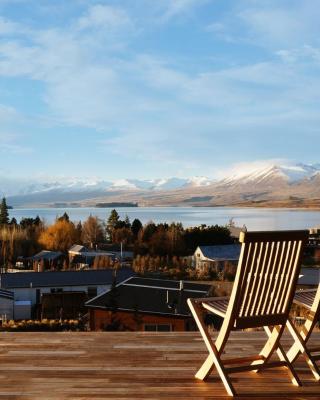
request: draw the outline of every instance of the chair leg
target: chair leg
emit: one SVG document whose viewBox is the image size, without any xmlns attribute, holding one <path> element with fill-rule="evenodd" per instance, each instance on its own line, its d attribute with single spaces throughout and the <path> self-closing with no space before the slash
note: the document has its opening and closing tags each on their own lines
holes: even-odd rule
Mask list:
<svg viewBox="0 0 320 400">
<path fill-rule="evenodd" d="M 299 334 L 303 340 L 305 345 L 306 346 L 309 339 L 316 324 L 320 317 L 320 306 L 316 313 L 309 312 L 307 319 L 303 326 L 298 328 Z M 290 361 L 293 362 L 297 359 L 300 353 L 298 346 L 294 343 L 289 350 L 288 349 L 287 355 Z M 317 307 L 318 309 L 318 304 Z"/>
<path fill-rule="evenodd" d="M 297 374 L 292 365 L 292 364 L 288 358 L 287 355 L 279 341 L 278 347 L 276 351 L 280 360 L 287 362 L 288 372 L 292 382 L 295 386 L 302 386 L 302 384 Z M 265 326 L 264 328 L 266 332 L 269 337 L 271 336 L 272 332 L 268 326 Z M 259 371 L 260 370 L 256 371 L 259 372 Z"/>
<path fill-rule="evenodd" d="M 295 342 L 294 344 L 295 348 L 295 352 L 291 354 L 293 354 L 297 352 L 301 352 L 305 358 L 308 365 L 314 376 L 316 380 L 320 380 L 320 371 L 318 367 L 314 361 L 313 362 L 312 356 L 308 350 L 305 342 L 296 328 L 293 323 L 289 318 L 287 321 L 287 326 Z"/>
<path fill-rule="evenodd" d="M 227 374 L 224 367 L 218 351 L 209 333 L 207 328 L 204 323 L 200 307 L 192 299 L 188 299 L 188 304 L 191 311 L 201 334 L 209 353 L 207 358 L 201 367 L 196 374 L 196 378 L 203 380 L 206 379 L 213 369 L 215 367 L 226 389 L 227 393 L 231 396 L 235 396 L 236 394 L 235 390 L 228 375 Z"/>
<path fill-rule="evenodd" d="M 269 337 L 263 348 L 260 352 L 260 356 L 261 354 L 264 358 L 264 361 L 255 361 L 251 364 L 257 364 L 257 366 L 266 362 L 267 362 L 272 355 L 277 349 L 280 343 L 280 338 L 284 330 L 285 326 L 284 325 L 282 326 L 274 326 L 269 335 L 267 331 L 267 333 Z"/>
</svg>

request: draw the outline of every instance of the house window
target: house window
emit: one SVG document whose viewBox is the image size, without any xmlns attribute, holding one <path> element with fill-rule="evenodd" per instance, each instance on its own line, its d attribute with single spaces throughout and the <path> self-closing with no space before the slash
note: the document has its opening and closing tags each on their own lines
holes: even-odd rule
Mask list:
<svg viewBox="0 0 320 400">
<path fill-rule="evenodd" d="M 90 298 L 92 298 L 97 296 L 97 287 L 88 287 L 87 291 L 89 299 Z"/>
<path fill-rule="evenodd" d="M 170 324 L 144 324 L 144 331 L 152 331 L 163 332 L 167 332 L 172 331 L 172 325 Z"/>
</svg>

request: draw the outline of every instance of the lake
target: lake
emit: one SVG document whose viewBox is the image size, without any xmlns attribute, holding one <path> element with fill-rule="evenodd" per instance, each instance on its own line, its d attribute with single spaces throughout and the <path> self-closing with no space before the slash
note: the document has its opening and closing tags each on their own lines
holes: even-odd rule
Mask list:
<svg viewBox="0 0 320 400">
<path fill-rule="evenodd" d="M 140 219 L 143 224 L 153 220 L 155 223 L 164 222 L 182 222 L 185 227 L 196 226 L 201 224 L 214 225 L 226 225 L 231 218 L 237 226 L 245 225 L 250 230 L 272 230 L 295 229 L 304 229 L 314 227 L 320 224 L 320 211 L 311 210 L 291 209 L 253 208 L 211 207 L 130 207 L 126 208 L 116 208 L 120 216 L 123 219 L 127 214 L 131 221 L 136 218 Z M 67 212 L 72 221 L 84 221 L 91 214 L 105 221 L 109 216 L 112 208 L 22 208 L 9 210 L 10 218 L 15 217 L 19 222 L 22 217 L 35 217 L 38 215 L 48 223 L 52 223 L 57 217 Z"/>
</svg>

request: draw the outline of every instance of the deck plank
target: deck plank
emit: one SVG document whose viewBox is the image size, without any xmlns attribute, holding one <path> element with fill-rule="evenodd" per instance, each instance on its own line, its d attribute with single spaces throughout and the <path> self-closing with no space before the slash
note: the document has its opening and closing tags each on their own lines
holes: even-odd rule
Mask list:
<svg viewBox="0 0 320 400">
<path fill-rule="evenodd" d="M 100 399 L 189 399 L 205 400 L 212 399 L 229 399 L 220 380 L 215 373 L 205 382 L 197 381 L 193 376 L 207 354 L 205 347 L 198 333 L 162 333 L 122 332 L 42 333 L 2 333 L 0 344 L 0 399 L 49 399 L 69 400 Z M 293 387 L 284 368 L 270 370 L 257 374 L 250 372 L 232 375 L 232 381 L 242 399 L 269 398 L 285 400 L 290 399 L 299 400 L 303 399 L 320 400 L 320 384 L 315 381 L 303 360 L 299 359 L 296 365 L 298 373 L 304 385 L 302 388 Z M 256 353 L 263 345 L 265 337 L 264 332 L 237 332 L 232 335 L 225 357 L 246 356 Z M 312 344 L 317 345 L 320 341 L 320 332 L 312 336 Z M 291 342 L 290 337 L 284 336 L 283 346 L 289 346 Z"/>
</svg>

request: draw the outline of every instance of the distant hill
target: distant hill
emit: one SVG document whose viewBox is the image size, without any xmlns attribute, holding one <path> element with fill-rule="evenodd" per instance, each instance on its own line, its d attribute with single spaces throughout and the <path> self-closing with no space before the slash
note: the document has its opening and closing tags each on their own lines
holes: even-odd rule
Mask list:
<svg viewBox="0 0 320 400">
<path fill-rule="evenodd" d="M 231 173 L 219 180 L 215 180 L 204 177 L 182 178 L 175 178 L 147 180 L 125 179 L 112 182 L 103 180 L 69 180 L 48 182 L 14 181 L 7 178 L 0 179 L 2 195 L 6 196 L 9 204 L 15 207 L 30 207 L 53 206 L 57 204 L 63 204 L 67 206 L 102 206 L 109 207 L 138 205 L 143 206 L 163 206 L 167 205 L 178 206 L 236 206 L 309 207 L 316 208 L 320 207 L 320 164 L 311 165 L 299 163 L 300 164 L 281 165 L 271 164 L 249 169 L 237 168 Z"/>
</svg>

